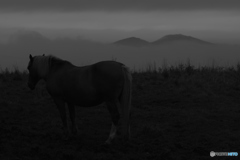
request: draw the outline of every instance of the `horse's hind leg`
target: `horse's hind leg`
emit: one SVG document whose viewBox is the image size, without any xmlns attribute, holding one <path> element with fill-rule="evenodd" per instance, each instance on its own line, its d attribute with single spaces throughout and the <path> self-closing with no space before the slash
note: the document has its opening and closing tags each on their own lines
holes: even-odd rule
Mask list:
<svg viewBox="0 0 240 160">
<path fill-rule="evenodd" d="M 119 128 L 119 123 L 120 115 L 118 109 L 120 105 L 119 101 L 115 100 L 117 101 L 112 102 L 108 101 L 107 103 L 106 101 L 107 107 L 111 115 L 112 123 L 112 125 L 109 137 L 106 142 L 106 144 L 111 144 L 112 140 L 117 136 Z"/>
<path fill-rule="evenodd" d="M 66 110 L 65 106 L 65 102 L 62 100 L 58 98 L 53 98 L 55 103 L 57 106 L 60 113 L 61 118 L 63 125 L 64 137 L 65 135 L 64 139 L 68 139 L 69 138 L 69 134 L 67 120 Z"/>
<path fill-rule="evenodd" d="M 76 135 L 77 133 L 76 119 L 75 116 L 75 106 L 73 104 L 69 103 L 68 102 L 68 107 L 71 121 L 72 123 L 71 130 L 73 135 Z"/>
</svg>

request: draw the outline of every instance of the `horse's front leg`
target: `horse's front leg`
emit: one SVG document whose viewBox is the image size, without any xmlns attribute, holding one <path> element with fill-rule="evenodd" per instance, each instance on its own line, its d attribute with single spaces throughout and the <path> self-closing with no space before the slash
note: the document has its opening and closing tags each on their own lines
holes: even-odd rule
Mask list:
<svg viewBox="0 0 240 160">
<path fill-rule="evenodd" d="M 63 124 L 64 138 L 66 141 L 69 137 L 69 134 L 67 121 L 67 117 L 66 112 L 65 103 L 62 99 L 54 97 L 53 99 L 54 99 L 55 104 L 56 104 L 58 109 L 60 113 L 61 119 Z"/>
<path fill-rule="evenodd" d="M 78 131 L 76 124 L 75 109 L 75 108 L 74 104 L 70 103 L 67 103 L 68 105 L 69 112 L 71 121 L 72 123 L 71 130 L 73 135 L 76 135 Z"/>
</svg>

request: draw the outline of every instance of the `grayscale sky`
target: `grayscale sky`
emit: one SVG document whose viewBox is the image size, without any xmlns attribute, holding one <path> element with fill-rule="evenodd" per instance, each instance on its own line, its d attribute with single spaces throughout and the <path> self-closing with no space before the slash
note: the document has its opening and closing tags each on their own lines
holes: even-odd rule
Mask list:
<svg viewBox="0 0 240 160">
<path fill-rule="evenodd" d="M 76 0 L 43 0 L 39 1 L 27 0 L 1 0 L 0 5 L 0 35 L 4 38 L 6 33 L 19 28 L 26 29 L 35 30 L 49 36 L 80 36 L 88 39 L 105 42 L 109 42 L 124 38 L 131 36 L 139 37 L 151 41 L 158 39 L 167 34 L 174 34 L 179 33 L 194 36 L 209 41 L 221 43 L 239 43 L 240 39 L 240 0 Z"/>
<path fill-rule="evenodd" d="M 29 54 L 51 54 L 70 61 L 74 64 L 79 65 L 83 65 L 92 63 L 103 60 L 115 59 L 126 64 L 132 68 L 140 68 L 150 64 L 155 63 L 159 66 L 164 65 L 174 65 L 188 61 L 197 66 L 202 65 L 232 65 L 240 62 L 240 0 L 34 0 L 0 0 L 0 68 L 16 66 L 22 69 L 26 69 Z M 109 43 L 125 38 L 135 36 L 150 41 L 154 41 L 168 34 L 183 34 L 221 45 L 211 46 L 188 45 L 186 46 L 179 45 L 141 48 L 133 48 L 114 46 Z M 64 39 L 59 39 L 59 37 L 69 37 Z"/>
</svg>

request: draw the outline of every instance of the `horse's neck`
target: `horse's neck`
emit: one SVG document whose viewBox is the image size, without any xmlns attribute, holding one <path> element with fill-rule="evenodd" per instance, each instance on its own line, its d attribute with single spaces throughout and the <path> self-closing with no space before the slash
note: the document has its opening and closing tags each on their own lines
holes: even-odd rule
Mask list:
<svg viewBox="0 0 240 160">
<path fill-rule="evenodd" d="M 38 70 L 38 74 L 41 79 L 45 79 L 47 77 L 48 73 L 48 72 L 45 67 L 43 67 Z"/>
<path fill-rule="evenodd" d="M 38 59 L 38 63 L 41 64 L 37 69 L 38 74 L 40 78 L 45 79 L 47 76 L 49 72 L 49 66 L 48 59 Z"/>
</svg>

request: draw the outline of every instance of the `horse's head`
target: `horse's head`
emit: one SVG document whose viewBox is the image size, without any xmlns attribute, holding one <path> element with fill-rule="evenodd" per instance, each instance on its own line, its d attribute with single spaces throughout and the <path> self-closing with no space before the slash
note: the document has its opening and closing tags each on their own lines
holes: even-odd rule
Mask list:
<svg viewBox="0 0 240 160">
<path fill-rule="evenodd" d="M 30 54 L 29 56 L 30 60 L 27 68 L 29 72 L 28 83 L 28 87 L 33 90 L 40 79 L 43 78 L 39 71 L 40 69 L 41 71 L 41 67 L 43 68 L 45 68 L 38 63 L 39 62 L 39 58 L 44 56 L 46 55 L 40 56 L 36 56 L 34 57 Z"/>
</svg>

